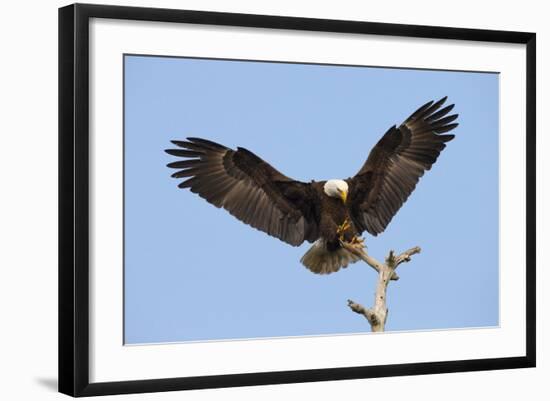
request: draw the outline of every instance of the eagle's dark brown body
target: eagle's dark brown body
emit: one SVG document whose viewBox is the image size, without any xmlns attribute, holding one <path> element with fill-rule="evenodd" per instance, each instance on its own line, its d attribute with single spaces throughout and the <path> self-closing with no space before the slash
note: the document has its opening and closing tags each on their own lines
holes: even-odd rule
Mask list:
<svg viewBox="0 0 550 401">
<path fill-rule="evenodd" d="M 319 221 L 319 228 L 320 236 L 326 240 L 329 250 L 337 250 L 340 246 L 340 240 L 338 234 L 338 227 L 342 225 L 346 220 L 350 222 L 350 228 L 346 230 L 343 234 L 345 240 L 351 241 L 354 236 L 361 235 L 355 228 L 347 205 L 343 203 L 340 199 L 330 197 L 323 192 L 323 186 L 326 181 L 313 184 L 318 194 L 319 200 L 320 198 L 318 215 Z"/>
<path fill-rule="evenodd" d="M 418 109 L 399 126 L 393 126 L 386 132 L 371 151 L 367 160 L 356 175 L 344 181 L 338 179 L 348 190 L 342 197 L 328 196 L 325 181 L 304 183 L 285 176 L 255 154 L 244 148 L 231 149 L 214 142 L 198 138 L 190 138 L 186 141 L 172 141 L 179 148 L 166 150 L 169 154 L 185 158 L 167 165 L 178 170 L 171 176 L 188 179 L 179 184 L 179 188 L 188 188 L 217 207 L 222 207 L 243 222 L 296 247 L 306 241 L 315 243 L 302 259 L 302 263 L 315 273 L 328 273 L 336 271 L 358 259 L 340 247 L 341 240 L 348 241 L 366 231 L 373 235 L 383 232 L 393 217 L 414 189 L 419 179 L 435 162 L 440 153 L 455 135 L 442 135 L 459 125 L 453 122 L 458 115 L 446 116 L 454 105 L 441 108 L 446 98 L 436 102 L 429 102 Z M 339 228 L 347 219 L 350 228 L 339 234 Z"/>
</svg>

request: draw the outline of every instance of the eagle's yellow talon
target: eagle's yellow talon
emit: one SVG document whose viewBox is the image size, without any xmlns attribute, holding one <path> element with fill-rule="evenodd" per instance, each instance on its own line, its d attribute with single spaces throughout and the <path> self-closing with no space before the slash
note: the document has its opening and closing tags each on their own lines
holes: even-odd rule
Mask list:
<svg viewBox="0 0 550 401">
<path fill-rule="evenodd" d="M 342 224 L 338 226 L 337 230 L 337 234 L 339 238 L 340 242 L 344 240 L 344 235 L 345 233 L 351 226 L 350 222 L 348 218 L 346 218 Z"/>
</svg>

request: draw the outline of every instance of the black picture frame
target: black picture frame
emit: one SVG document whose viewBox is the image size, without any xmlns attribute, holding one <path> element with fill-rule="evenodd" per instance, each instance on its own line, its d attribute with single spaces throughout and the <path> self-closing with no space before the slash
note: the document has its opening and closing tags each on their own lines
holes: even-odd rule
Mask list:
<svg viewBox="0 0 550 401">
<path fill-rule="evenodd" d="M 72 396 L 83 396 L 196 389 L 380 377 L 535 367 L 536 360 L 536 311 L 535 307 L 536 253 L 535 155 L 536 87 L 536 33 L 408 25 L 244 14 L 81 4 L 75 4 L 59 8 L 59 391 Z M 526 48 L 526 149 L 527 153 L 526 276 L 526 354 L 520 357 L 403 364 L 237 374 L 112 382 L 89 383 L 89 265 L 89 178 L 88 112 L 89 80 L 88 69 L 89 53 L 89 20 L 94 17 L 112 19 L 154 21 L 214 25 L 395 36 L 525 44 Z"/>
</svg>

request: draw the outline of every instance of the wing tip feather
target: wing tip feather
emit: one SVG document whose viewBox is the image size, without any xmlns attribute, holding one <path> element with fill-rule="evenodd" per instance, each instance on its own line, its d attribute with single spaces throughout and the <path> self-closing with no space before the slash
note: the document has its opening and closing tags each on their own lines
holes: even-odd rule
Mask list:
<svg viewBox="0 0 550 401">
<path fill-rule="evenodd" d="M 204 146 L 208 149 L 215 150 L 226 150 L 229 149 L 225 146 L 213 141 L 202 138 L 196 137 L 187 137 L 186 139 L 196 145 Z"/>
</svg>

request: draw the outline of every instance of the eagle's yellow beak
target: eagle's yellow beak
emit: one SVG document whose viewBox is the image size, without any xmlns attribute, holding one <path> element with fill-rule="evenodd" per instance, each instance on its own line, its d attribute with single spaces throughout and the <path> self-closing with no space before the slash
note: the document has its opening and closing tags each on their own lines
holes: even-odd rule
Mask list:
<svg viewBox="0 0 550 401">
<path fill-rule="evenodd" d="M 341 191 L 341 198 L 344 204 L 346 203 L 347 199 L 347 195 L 348 195 L 347 191 Z"/>
</svg>

